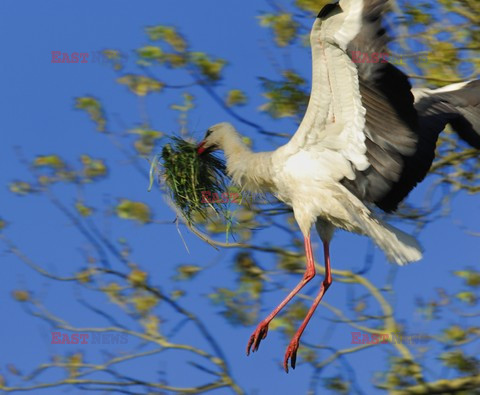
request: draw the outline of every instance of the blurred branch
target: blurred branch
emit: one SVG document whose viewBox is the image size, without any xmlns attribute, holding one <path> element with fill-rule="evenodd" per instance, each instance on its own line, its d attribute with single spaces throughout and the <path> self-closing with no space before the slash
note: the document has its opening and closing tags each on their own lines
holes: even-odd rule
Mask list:
<svg viewBox="0 0 480 395">
<path fill-rule="evenodd" d="M 391 395 L 419 395 L 442 394 L 452 394 L 472 390 L 478 390 L 480 387 L 480 376 L 476 375 L 477 376 L 472 376 L 450 379 L 444 379 L 437 381 L 409 387 L 399 390 L 391 390 Z"/>
</svg>

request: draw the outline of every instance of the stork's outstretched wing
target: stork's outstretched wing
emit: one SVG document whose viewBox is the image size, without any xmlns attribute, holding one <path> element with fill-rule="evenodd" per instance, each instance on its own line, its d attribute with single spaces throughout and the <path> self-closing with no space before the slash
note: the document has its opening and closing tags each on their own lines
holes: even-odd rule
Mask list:
<svg viewBox="0 0 480 395">
<path fill-rule="evenodd" d="M 352 60 L 360 61 L 357 65 L 362 103 L 366 110 L 366 125 L 364 130 L 366 138 L 367 156 L 371 165 L 366 171 L 356 170 L 355 180 L 343 179 L 344 185 L 362 199 L 374 203 L 385 211 L 393 211 L 408 194 L 428 173 L 434 158 L 437 139 L 440 132 L 450 123 L 459 136 L 472 146 L 480 149 L 480 81 L 455 84 L 435 90 L 422 89 L 416 92 L 415 103 L 407 76 L 388 62 L 370 63 L 362 63 L 373 53 L 386 53 L 387 36 L 381 25 L 381 18 L 385 8 L 385 0 L 365 0 L 362 18 L 362 28 L 357 36 L 349 43 L 347 51 Z"/>
<path fill-rule="evenodd" d="M 400 179 L 392 185 L 388 193 L 375 203 L 386 211 L 393 211 L 415 186 L 419 182 L 427 175 L 432 163 L 439 133 L 444 129 L 446 125 L 450 124 L 459 137 L 475 148 L 480 149 L 480 80 L 450 85 L 435 90 L 425 89 L 414 90 L 415 98 L 415 108 L 418 114 L 418 140 L 414 154 L 410 156 L 403 157 L 403 169 Z"/>
<path fill-rule="evenodd" d="M 352 172 L 346 171 L 344 166 L 334 175 L 353 193 L 362 200 L 373 203 L 387 211 L 393 210 L 426 175 L 432 163 L 438 135 L 448 121 L 456 125 L 460 136 L 473 144 L 480 139 L 480 109 L 478 103 L 480 92 L 477 85 L 469 85 L 469 90 L 447 92 L 430 91 L 429 98 L 415 104 L 408 77 L 389 62 L 386 46 L 388 40 L 380 19 L 387 9 L 388 0 L 342 0 L 323 8 L 313 26 L 311 36 L 313 70 L 311 98 L 304 119 L 291 142 L 302 149 L 321 152 L 327 150 L 333 151 L 349 162 Z"/>
</svg>

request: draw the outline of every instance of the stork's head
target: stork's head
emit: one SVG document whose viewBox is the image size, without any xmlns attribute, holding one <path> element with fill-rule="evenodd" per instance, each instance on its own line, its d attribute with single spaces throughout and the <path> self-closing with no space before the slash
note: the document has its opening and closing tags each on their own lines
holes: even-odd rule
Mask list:
<svg viewBox="0 0 480 395">
<path fill-rule="evenodd" d="M 208 129 L 203 140 L 198 144 L 197 151 L 199 155 L 208 150 L 210 152 L 215 150 L 222 149 L 227 139 L 233 135 L 236 135 L 237 133 L 234 127 L 230 123 L 224 122 L 212 126 Z"/>
</svg>

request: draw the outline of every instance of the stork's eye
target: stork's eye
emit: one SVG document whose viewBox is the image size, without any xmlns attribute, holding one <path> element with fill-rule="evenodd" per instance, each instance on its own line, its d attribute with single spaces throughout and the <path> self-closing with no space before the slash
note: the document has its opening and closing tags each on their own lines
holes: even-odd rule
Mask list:
<svg viewBox="0 0 480 395">
<path fill-rule="evenodd" d="M 212 132 L 213 131 L 209 129 L 209 131 L 208 129 L 205 135 L 205 138 L 209 137 L 209 136 Z"/>
<path fill-rule="evenodd" d="M 317 17 L 317 18 L 321 18 L 323 19 L 330 15 L 334 10 L 340 7 L 339 4 L 338 0 L 337 2 L 328 4 L 323 7 L 319 13 Z"/>
</svg>

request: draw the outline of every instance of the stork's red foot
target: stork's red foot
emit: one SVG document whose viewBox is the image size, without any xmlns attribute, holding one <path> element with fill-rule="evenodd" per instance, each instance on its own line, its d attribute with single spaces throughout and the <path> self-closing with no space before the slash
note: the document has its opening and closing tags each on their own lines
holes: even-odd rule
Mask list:
<svg viewBox="0 0 480 395">
<path fill-rule="evenodd" d="M 257 327 L 255 331 L 251 336 L 248 343 L 247 348 L 247 357 L 250 353 L 250 351 L 254 352 L 258 350 L 261 341 L 266 338 L 268 331 L 268 323 L 262 322 L 257 326 Z"/>
<path fill-rule="evenodd" d="M 295 337 L 294 337 L 287 348 L 286 353 L 284 359 L 284 368 L 287 374 L 289 372 L 289 368 L 288 367 L 289 363 L 289 359 L 292 369 L 295 369 L 296 363 L 297 352 L 299 345 L 299 339 Z"/>
</svg>

